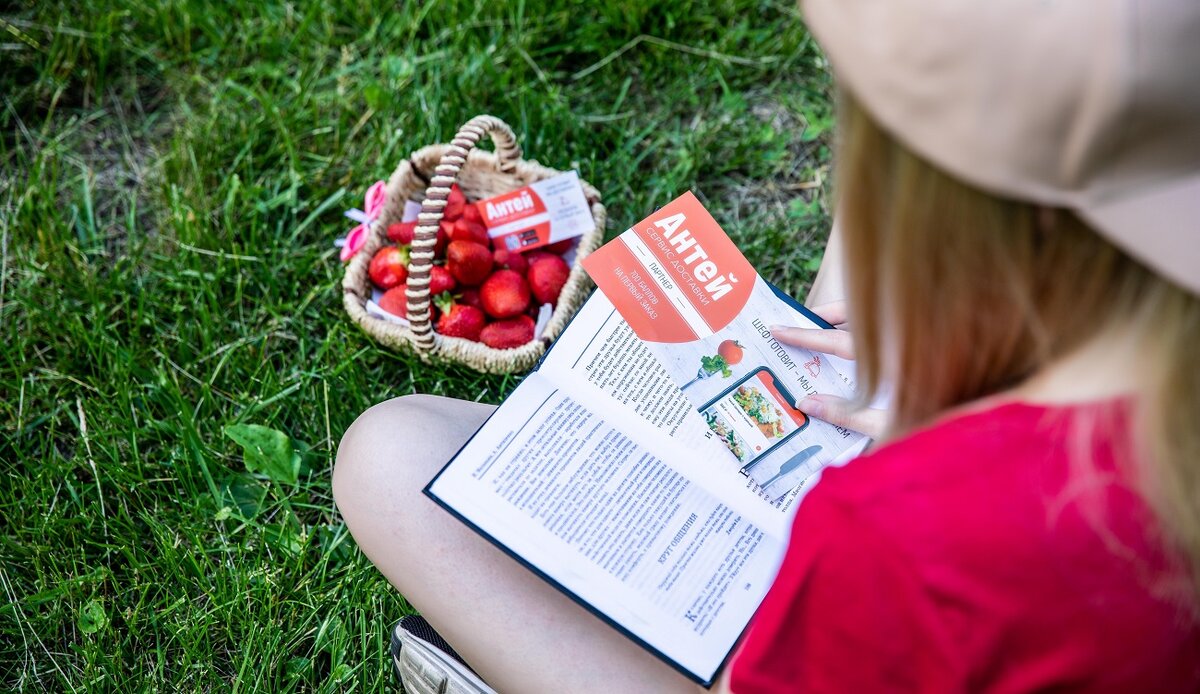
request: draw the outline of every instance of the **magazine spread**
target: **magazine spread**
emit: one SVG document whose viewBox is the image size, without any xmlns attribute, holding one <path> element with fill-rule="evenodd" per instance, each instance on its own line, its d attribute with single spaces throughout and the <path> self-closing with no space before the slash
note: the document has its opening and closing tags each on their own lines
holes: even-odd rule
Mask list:
<svg viewBox="0 0 1200 694">
<path fill-rule="evenodd" d="M 751 341 L 755 320 L 817 325 L 817 319 L 778 295 L 745 264 L 738 279 L 755 288 L 719 331 L 681 343 L 648 340 L 625 295 L 601 283 L 542 361 L 425 490 L 429 496 L 530 569 L 686 675 L 708 686 L 727 660 L 774 577 L 791 531 L 789 507 L 816 467 L 862 446 L 861 437 L 817 422 L 781 421 L 777 413 L 793 418 L 796 393 L 811 392 L 795 382 L 778 354 Z M 806 380 L 810 387 L 841 393 L 852 386 L 844 372 L 831 366 Z M 725 348 L 725 368 L 694 367 L 710 352 L 718 357 L 725 338 L 742 344 L 741 360 Z M 590 274 L 616 276 L 616 269 L 602 257 L 586 266 Z M 816 356 L 789 347 L 781 349 L 800 365 Z M 740 457 L 730 441 L 762 449 Z M 772 480 L 755 471 L 766 464 L 775 467 Z M 635 228 L 655 224 L 670 205 Z M 690 379 L 678 375 L 690 367 Z"/>
<path fill-rule="evenodd" d="M 861 434 L 807 417 L 795 404 L 806 396 L 821 393 L 853 397 L 852 365 L 841 359 L 783 345 L 771 335 L 772 326 L 824 327 L 793 308 L 757 273 L 699 201 L 689 191 L 667 205 L 585 259 L 585 269 L 659 360 L 725 446 L 727 463 L 748 477 L 762 496 L 781 509 L 789 508 L 817 471 L 831 462 L 859 452 L 867 441 Z"/>
</svg>

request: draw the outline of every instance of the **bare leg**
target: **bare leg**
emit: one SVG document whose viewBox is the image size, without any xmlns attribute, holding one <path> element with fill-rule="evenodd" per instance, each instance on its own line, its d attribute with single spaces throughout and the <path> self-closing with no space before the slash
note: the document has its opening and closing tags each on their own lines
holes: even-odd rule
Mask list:
<svg viewBox="0 0 1200 694">
<path fill-rule="evenodd" d="M 336 502 L 360 547 L 390 581 L 454 647 L 489 684 L 501 692 L 695 692 L 704 691 L 606 625 L 500 551 L 425 497 L 420 491 L 493 410 L 491 406 L 428 396 L 408 396 L 381 403 L 361 415 L 344 435 L 338 453 L 333 483 Z"/>
<path fill-rule="evenodd" d="M 842 246 L 842 234 L 835 220 L 831 229 L 821 264 L 804 303 L 808 308 L 846 299 L 846 293 L 844 270 L 844 252 Z"/>
</svg>

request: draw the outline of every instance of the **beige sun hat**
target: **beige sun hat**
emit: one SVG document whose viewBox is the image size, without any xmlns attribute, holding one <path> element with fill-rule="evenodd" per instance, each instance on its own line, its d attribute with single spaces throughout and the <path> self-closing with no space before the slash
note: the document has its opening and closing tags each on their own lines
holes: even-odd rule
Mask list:
<svg viewBox="0 0 1200 694">
<path fill-rule="evenodd" d="M 1194 293 L 1200 293 L 1200 0 L 803 0 L 806 21 L 831 62 L 836 77 L 883 127 L 913 150 L 947 172 L 990 192 L 1041 204 L 1071 208 L 1114 244 Z"/>
</svg>

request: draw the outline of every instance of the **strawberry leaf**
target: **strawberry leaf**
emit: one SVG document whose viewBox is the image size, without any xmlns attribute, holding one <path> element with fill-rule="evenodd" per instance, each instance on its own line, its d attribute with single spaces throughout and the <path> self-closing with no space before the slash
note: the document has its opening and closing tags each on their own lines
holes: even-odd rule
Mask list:
<svg viewBox="0 0 1200 694">
<path fill-rule="evenodd" d="M 444 291 L 433 298 L 433 304 L 444 314 L 448 314 L 455 303 L 455 299 L 449 291 Z"/>
</svg>

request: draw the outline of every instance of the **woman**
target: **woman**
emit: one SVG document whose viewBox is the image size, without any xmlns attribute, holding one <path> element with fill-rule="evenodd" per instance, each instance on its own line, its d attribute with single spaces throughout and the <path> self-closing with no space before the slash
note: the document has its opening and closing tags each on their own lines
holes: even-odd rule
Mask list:
<svg viewBox="0 0 1200 694">
<path fill-rule="evenodd" d="M 779 337 L 806 346 L 857 355 L 866 398 L 886 382 L 893 404 L 885 420 L 824 401 L 805 401 L 809 414 L 865 429 L 887 421 L 875 450 L 844 468 L 829 470 L 796 513 L 806 539 L 791 546 L 774 584 L 719 687 L 736 691 L 1195 691 L 1200 689 L 1200 630 L 1197 626 L 1200 532 L 1200 90 L 1193 82 L 1200 69 L 1200 4 L 1183 0 L 1135 3 L 955 2 L 816 0 L 805 3 L 806 18 L 828 55 L 843 91 L 837 157 L 841 237 L 829 250 L 819 291 L 837 294 L 842 254 L 853 335 L 783 331 Z M 427 502 L 418 491 L 489 413 L 488 406 L 430 398 L 400 398 L 365 412 L 343 438 L 334 479 L 336 499 L 362 549 L 492 687 L 505 691 L 695 691 L 695 687 Z M 420 450 L 394 450 L 402 429 L 424 433 Z"/>
</svg>

